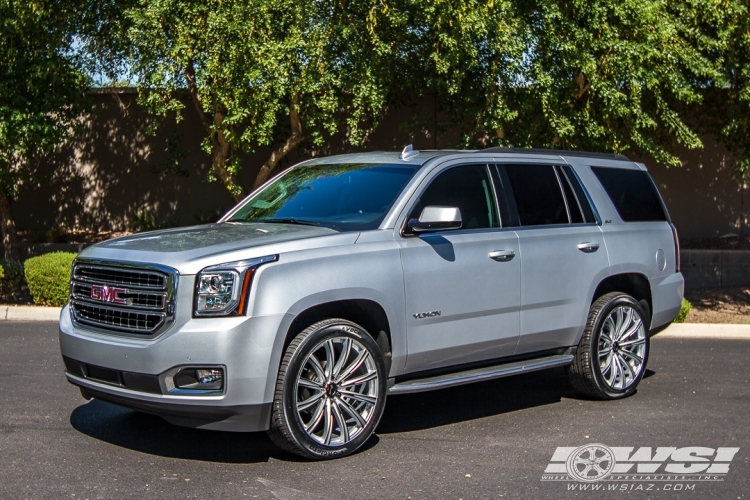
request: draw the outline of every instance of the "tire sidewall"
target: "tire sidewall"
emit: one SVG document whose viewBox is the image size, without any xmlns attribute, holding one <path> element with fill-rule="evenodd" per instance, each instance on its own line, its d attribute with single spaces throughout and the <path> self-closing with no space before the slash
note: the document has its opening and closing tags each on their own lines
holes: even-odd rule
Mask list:
<svg viewBox="0 0 750 500">
<path fill-rule="evenodd" d="M 646 370 L 650 349 L 650 344 L 648 328 L 648 324 L 643 309 L 635 299 L 628 295 L 623 294 L 612 298 L 601 310 L 595 320 L 593 333 L 590 338 L 589 345 L 591 368 L 596 383 L 600 391 L 610 399 L 617 399 L 629 396 L 635 392 L 637 387 L 644 375 Z M 642 368 L 632 384 L 628 387 L 622 390 L 613 389 L 606 383 L 599 367 L 598 346 L 600 337 L 605 320 L 614 309 L 624 305 L 632 307 L 640 317 L 644 329 L 646 329 L 645 336 L 645 352 L 643 358 L 643 364 Z"/>
<path fill-rule="evenodd" d="M 378 424 L 384 410 L 387 388 L 387 377 L 384 360 L 377 345 L 370 335 L 356 324 L 343 320 L 330 324 L 322 325 L 305 338 L 293 354 L 282 386 L 284 418 L 295 441 L 311 458 L 322 459 L 336 458 L 348 455 L 356 451 L 370 438 Z M 356 340 L 367 348 L 375 363 L 378 374 L 378 399 L 374 409 L 372 417 L 363 430 L 356 438 L 341 446 L 325 446 L 312 439 L 305 431 L 294 405 L 296 379 L 304 361 L 311 349 L 328 339 L 346 337 Z"/>
</svg>

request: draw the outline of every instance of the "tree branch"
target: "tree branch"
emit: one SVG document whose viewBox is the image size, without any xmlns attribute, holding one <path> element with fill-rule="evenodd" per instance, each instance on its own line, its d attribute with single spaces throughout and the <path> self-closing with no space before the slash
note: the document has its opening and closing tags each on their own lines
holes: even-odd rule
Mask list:
<svg viewBox="0 0 750 500">
<path fill-rule="evenodd" d="M 292 98 L 290 106 L 290 120 L 292 133 L 285 142 L 273 150 L 269 158 L 263 165 L 257 175 L 252 189 L 254 190 L 261 186 L 268 178 L 281 159 L 282 159 L 300 143 L 304 138 L 301 121 L 299 115 L 298 105 L 299 97 L 295 94 Z"/>
<path fill-rule="evenodd" d="M 591 85 L 587 80 L 584 73 L 581 71 L 575 76 L 574 80 L 578 87 L 578 91 L 575 95 L 575 99 L 578 100 L 582 98 L 586 92 L 590 89 Z"/>
<path fill-rule="evenodd" d="M 188 90 L 192 101 L 197 112 L 200 120 L 207 132 L 211 134 L 212 130 L 211 123 L 206 116 L 198 94 L 197 84 L 193 60 L 188 60 L 185 70 L 185 74 L 188 86 Z"/>
</svg>

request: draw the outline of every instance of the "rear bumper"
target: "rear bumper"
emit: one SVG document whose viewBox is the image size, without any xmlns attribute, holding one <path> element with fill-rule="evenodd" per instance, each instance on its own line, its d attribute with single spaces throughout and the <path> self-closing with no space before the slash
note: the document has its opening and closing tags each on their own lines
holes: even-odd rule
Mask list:
<svg viewBox="0 0 750 500">
<path fill-rule="evenodd" d="M 651 328 L 652 330 L 657 329 L 669 324 L 676 318 L 679 313 L 684 293 L 684 279 L 680 272 L 664 277 L 650 280 L 650 284 L 652 293 L 652 307 L 653 305 Z"/>
<path fill-rule="evenodd" d="M 286 315 L 247 317 L 192 319 L 179 323 L 159 337 L 152 339 L 141 339 L 92 331 L 73 324 L 66 306 L 60 317 L 59 335 L 61 352 L 66 361 L 66 377 L 69 382 L 81 388 L 84 395 L 160 416 L 177 425 L 227 431 L 261 431 L 269 428 L 271 406 L 282 345 L 276 334 L 285 323 Z M 224 370 L 224 390 L 218 394 L 171 394 L 166 388 L 165 377 L 177 368 L 187 366 L 221 366 Z M 80 364 L 91 365 L 115 374 L 112 378 L 102 377 L 96 378 L 86 370 L 76 369 Z"/>
</svg>

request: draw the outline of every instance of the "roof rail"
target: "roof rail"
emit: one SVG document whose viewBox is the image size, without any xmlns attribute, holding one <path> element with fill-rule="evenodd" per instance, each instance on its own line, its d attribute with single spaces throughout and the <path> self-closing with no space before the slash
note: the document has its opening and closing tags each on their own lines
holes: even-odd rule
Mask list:
<svg viewBox="0 0 750 500">
<path fill-rule="evenodd" d="M 554 155 L 578 157 L 585 157 L 602 159 L 621 160 L 630 161 L 629 158 L 622 154 L 578 151 L 572 150 L 561 150 L 538 148 L 526 148 L 504 147 L 493 147 L 476 151 L 479 153 L 516 153 L 527 154 Z"/>
</svg>

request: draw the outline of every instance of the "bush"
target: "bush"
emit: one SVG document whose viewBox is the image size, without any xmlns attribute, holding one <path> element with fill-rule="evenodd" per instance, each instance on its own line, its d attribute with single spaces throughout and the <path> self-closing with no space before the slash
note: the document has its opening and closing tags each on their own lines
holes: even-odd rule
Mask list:
<svg viewBox="0 0 750 500">
<path fill-rule="evenodd" d="M 691 303 L 687 299 L 683 298 L 680 310 L 675 320 L 676 323 L 683 323 L 691 309 Z"/>
<path fill-rule="evenodd" d="M 23 267 L 20 262 L 0 260 L 0 300 L 8 300 L 19 293 L 20 291 L 23 280 Z"/>
<path fill-rule="evenodd" d="M 76 254 L 69 252 L 53 252 L 25 260 L 24 266 L 25 274 L 29 290 L 35 304 L 61 307 L 67 302 L 69 294 L 69 285 L 71 266 Z"/>
</svg>

